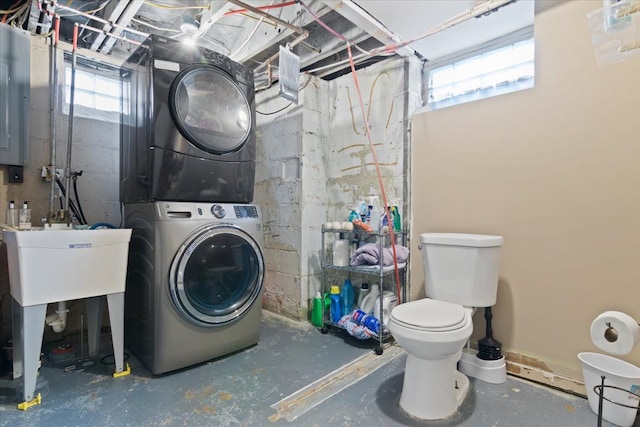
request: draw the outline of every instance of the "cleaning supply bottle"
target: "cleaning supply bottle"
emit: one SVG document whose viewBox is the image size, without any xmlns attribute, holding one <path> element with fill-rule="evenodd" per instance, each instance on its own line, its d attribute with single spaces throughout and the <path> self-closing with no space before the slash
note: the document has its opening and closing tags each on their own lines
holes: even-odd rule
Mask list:
<svg viewBox="0 0 640 427">
<path fill-rule="evenodd" d="M 358 295 L 357 308 L 359 308 L 362 306 L 362 302 L 365 297 L 369 294 L 370 288 L 368 283 L 362 281 Z"/>
<path fill-rule="evenodd" d="M 314 326 L 319 327 L 323 327 L 323 302 L 322 297 L 320 292 L 317 292 L 315 297 L 313 300 L 312 307 L 311 322 Z"/>
<path fill-rule="evenodd" d="M 345 279 L 344 283 L 341 290 L 341 309 L 342 315 L 349 314 L 352 312 L 355 298 L 355 291 L 350 280 L 349 279 Z"/>
<path fill-rule="evenodd" d="M 339 286 L 333 285 L 330 289 L 330 297 L 331 301 L 330 306 L 331 317 L 331 321 L 335 323 L 339 322 L 342 316 L 341 305 L 340 290 Z"/>
<path fill-rule="evenodd" d="M 380 293 L 380 289 L 378 284 L 371 284 L 371 288 L 368 295 L 364 297 L 359 308 L 367 314 L 372 314 L 374 309 L 375 304 L 377 303 L 379 304 L 378 298 Z"/>
<path fill-rule="evenodd" d="M 383 213 L 381 223 L 383 227 L 388 226 L 391 224 L 392 227 L 393 225 L 394 218 L 393 215 L 393 210 L 391 206 L 388 206 Z"/>
<path fill-rule="evenodd" d="M 18 209 L 16 209 L 14 200 L 11 200 L 7 209 L 6 214 L 6 224 L 11 227 L 17 228 L 19 224 L 19 216 Z"/>
<path fill-rule="evenodd" d="M 31 229 L 31 210 L 28 206 L 28 201 L 25 201 L 22 208 L 19 211 L 19 221 L 18 228 L 22 230 L 26 230 Z"/>
<path fill-rule="evenodd" d="M 393 229 L 395 232 L 399 232 L 402 230 L 402 226 L 401 219 L 398 206 L 396 205 L 392 206 L 393 218 Z"/>
<path fill-rule="evenodd" d="M 380 311 L 380 304 L 378 300 L 376 304 L 375 303 L 373 312 L 374 316 L 384 324 L 386 327 L 388 324 L 391 311 L 397 304 L 397 298 L 394 292 L 388 291 L 384 291 L 382 297 L 382 314 Z"/>
<path fill-rule="evenodd" d="M 353 208 L 350 213 L 348 219 L 349 222 L 351 222 L 355 220 L 360 219 L 360 215 L 356 212 L 356 208 Z"/>
<path fill-rule="evenodd" d="M 374 233 L 378 233 L 380 228 L 381 218 L 381 212 L 378 206 L 378 196 L 370 196 L 369 201 L 367 219 L 366 221 L 373 230 Z"/>
<path fill-rule="evenodd" d="M 341 267 L 349 266 L 350 258 L 350 243 L 348 239 L 337 238 L 333 241 L 332 245 L 333 265 L 336 266 L 343 266 Z M 342 233 L 339 234 L 342 235 Z"/>
</svg>

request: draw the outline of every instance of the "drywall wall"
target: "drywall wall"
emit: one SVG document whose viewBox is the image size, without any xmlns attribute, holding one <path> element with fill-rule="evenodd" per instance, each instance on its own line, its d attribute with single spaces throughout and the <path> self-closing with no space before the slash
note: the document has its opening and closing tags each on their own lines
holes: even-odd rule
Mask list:
<svg viewBox="0 0 640 427">
<path fill-rule="evenodd" d="M 412 170 L 413 190 L 413 254 L 417 254 L 418 233 L 430 231 L 469 232 L 504 235 L 497 304 L 494 309 L 494 334 L 508 352 L 527 357 L 539 370 L 581 379 L 577 352 L 598 350 L 591 342 L 589 331 L 592 320 L 604 310 L 621 310 L 640 320 L 640 131 L 637 125 L 640 62 L 636 59 L 600 67 L 596 63 L 585 14 L 602 6 L 600 1 L 569 1 L 535 16 L 536 77 L 533 89 L 421 114 L 414 117 Z M 423 294 L 422 261 L 413 255 L 414 298 Z M 476 313 L 474 339 L 484 336 L 484 320 L 480 313 Z M 640 347 L 622 358 L 640 365 Z"/>
</svg>

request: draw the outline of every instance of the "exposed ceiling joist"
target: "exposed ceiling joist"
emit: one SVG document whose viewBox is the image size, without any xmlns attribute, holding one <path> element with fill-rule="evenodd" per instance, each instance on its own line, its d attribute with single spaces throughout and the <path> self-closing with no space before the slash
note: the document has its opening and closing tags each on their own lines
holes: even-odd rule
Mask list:
<svg viewBox="0 0 640 427">
<path fill-rule="evenodd" d="M 266 59 L 264 56 L 274 54 L 278 51 L 278 46 L 285 44 L 293 38 L 294 38 L 296 31 L 290 28 L 285 28 L 274 37 L 270 39 L 267 46 L 257 44 L 250 46 L 248 50 L 233 58 L 236 61 L 244 63 L 252 59 L 262 62 Z M 321 10 L 314 12 L 317 16 L 321 17 L 332 11 L 327 7 L 323 7 Z M 300 27 L 305 26 L 314 21 L 309 15 L 306 21 L 300 23 Z M 305 41 L 312 46 L 317 47 L 316 44 L 308 40 Z M 305 38 L 309 35 L 305 29 L 305 33 L 301 35 Z M 265 55 L 263 54 L 268 51 L 270 51 Z"/>
<path fill-rule="evenodd" d="M 364 30 L 379 41 L 384 45 L 393 45 L 401 41 L 397 36 L 392 33 L 377 20 L 350 0 L 324 0 L 325 3 L 345 18 Z M 401 56 L 410 56 L 415 54 L 414 50 L 406 45 L 397 49 L 396 53 Z"/>
<path fill-rule="evenodd" d="M 121 26 L 125 27 L 130 25 L 132 19 L 138 12 L 144 3 L 144 0 L 130 0 L 126 6 L 125 10 L 121 13 L 116 22 Z M 102 53 L 109 53 L 109 52 L 117 40 L 117 38 L 113 37 L 109 37 L 104 44 L 101 50 Z M 116 29 L 112 29 L 112 33 L 117 36 L 121 35 L 123 31 L 120 26 L 115 28 Z"/>
<path fill-rule="evenodd" d="M 129 4 L 129 1 L 122 1 L 118 2 L 110 2 L 105 10 L 104 16 L 108 16 L 107 20 L 110 22 L 116 22 Z M 108 32 L 114 27 L 109 24 L 103 24 L 102 27 L 103 33 L 98 33 L 92 44 L 90 48 L 93 51 L 97 51 L 100 47 L 107 36 L 106 37 L 106 32 Z"/>
</svg>

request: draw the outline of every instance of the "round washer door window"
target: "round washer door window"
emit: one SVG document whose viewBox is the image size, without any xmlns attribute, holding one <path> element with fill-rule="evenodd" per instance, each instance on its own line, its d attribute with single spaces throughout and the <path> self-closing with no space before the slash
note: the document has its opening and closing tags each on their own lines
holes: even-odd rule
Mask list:
<svg viewBox="0 0 640 427">
<path fill-rule="evenodd" d="M 252 237 L 242 230 L 232 226 L 210 226 L 196 233 L 181 246 L 171 266 L 169 284 L 171 297 L 174 305 L 186 319 L 201 325 L 214 326 L 233 321 L 243 315 L 253 304 L 259 296 L 264 281 L 264 264 L 261 250 Z"/>
<path fill-rule="evenodd" d="M 228 74 L 212 66 L 206 65 L 197 65 L 185 69 L 176 76 L 172 83 L 169 94 L 170 111 L 176 126 L 184 138 L 201 149 L 216 154 L 225 154 L 239 150 L 246 142 L 252 126 L 251 108 L 244 93 Z"/>
</svg>

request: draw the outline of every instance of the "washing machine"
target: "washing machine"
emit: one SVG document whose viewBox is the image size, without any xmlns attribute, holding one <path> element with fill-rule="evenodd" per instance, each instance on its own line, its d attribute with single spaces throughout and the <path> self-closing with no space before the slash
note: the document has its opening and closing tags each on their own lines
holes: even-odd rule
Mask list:
<svg viewBox="0 0 640 427">
<path fill-rule="evenodd" d="M 123 100 L 121 118 L 120 196 L 122 202 L 175 201 L 252 203 L 254 190 L 256 145 L 255 134 L 255 100 L 253 75 L 250 69 L 216 52 L 197 46 L 188 46 L 181 42 L 152 34 L 130 56 L 121 67 L 120 72 Z"/>
<path fill-rule="evenodd" d="M 262 246 L 262 222 L 259 208 L 255 205 L 239 204 L 178 202 L 152 202 L 125 205 L 125 227 L 132 229 L 129 253 L 125 300 L 125 342 L 127 347 L 155 375 L 190 366 L 244 349 L 258 343 L 260 335 L 264 265 Z"/>
</svg>

